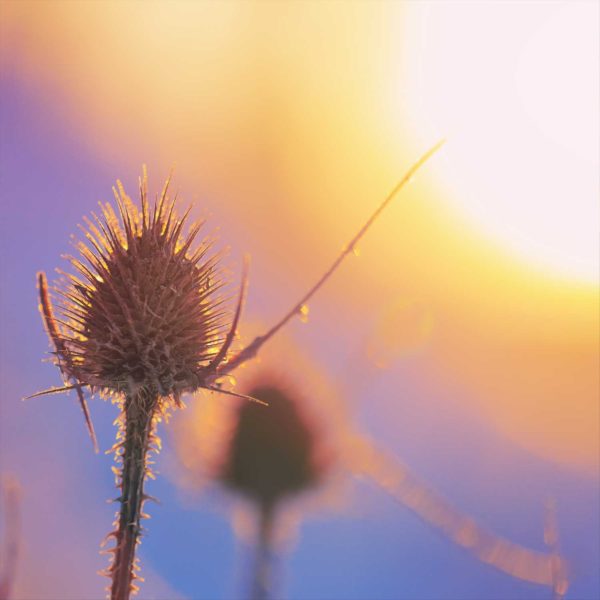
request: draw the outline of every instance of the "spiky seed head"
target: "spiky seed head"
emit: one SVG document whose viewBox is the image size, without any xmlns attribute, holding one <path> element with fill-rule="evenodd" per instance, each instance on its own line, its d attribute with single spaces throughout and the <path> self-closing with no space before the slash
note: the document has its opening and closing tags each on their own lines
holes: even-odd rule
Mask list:
<svg viewBox="0 0 600 600">
<path fill-rule="evenodd" d="M 271 508 L 284 497 L 307 490 L 320 482 L 327 468 L 326 464 L 319 460 L 317 449 L 318 441 L 318 432 L 302 412 L 302 400 L 296 392 L 277 383 L 264 380 L 247 390 L 248 394 L 269 404 L 268 408 L 249 402 L 239 404 L 230 442 L 221 465 L 219 477 L 225 485 L 243 494 L 264 508 Z"/>
<path fill-rule="evenodd" d="M 219 300 L 215 293 L 222 285 L 217 256 L 207 257 L 211 243 L 204 240 L 192 247 L 202 223 L 192 225 L 185 236 L 182 230 L 190 209 L 180 218 L 175 211 L 175 201 L 167 198 L 169 180 L 151 209 L 148 202 L 145 170 L 140 182 L 141 212 L 125 193 L 119 181 L 114 191 L 118 212 L 109 204 L 101 205 L 101 215 L 86 221 L 85 241 L 77 244 L 81 257 L 70 259 L 78 272 L 77 276 L 69 275 L 68 288 L 57 291 L 62 295 L 62 334 L 71 377 L 107 392 L 130 393 L 143 388 L 159 396 L 179 398 L 179 394 L 197 389 L 201 369 L 214 355 L 223 332 L 224 314 L 218 310 Z"/>
</svg>

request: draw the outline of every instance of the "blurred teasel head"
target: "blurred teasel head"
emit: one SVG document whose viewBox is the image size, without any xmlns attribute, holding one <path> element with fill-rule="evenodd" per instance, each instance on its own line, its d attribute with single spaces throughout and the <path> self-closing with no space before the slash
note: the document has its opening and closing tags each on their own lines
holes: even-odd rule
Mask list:
<svg viewBox="0 0 600 600">
<path fill-rule="evenodd" d="M 211 411 L 209 406 L 198 406 L 199 416 L 205 421 L 195 426 L 187 422 L 177 440 L 182 461 L 189 471 L 204 467 L 209 478 L 252 509 L 254 530 L 250 580 L 246 597 L 256 600 L 265 600 L 276 597 L 279 557 L 277 540 L 295 519 L 295 511 L 289 504 L 312 492 L 319 492 L 318 497 L 322 501 L 322 492 L 334 482 L 337 463 L 336 445 L 328 430 L 330 424 L 324 414 L 328 409 L 316 411 L 317 386 L 311 390 L 309 371 L 304 372 L 306 387 L 298 385 L 300 380 L 269 367 L 259 366 L 250 377 L 244 375 L 239 387 L 246 395 L 269 404 L 267 408 L 255 403 L 238 401 L 216 404 Z M 293 354 L 286 356 L 298 369 Z"/>
<path fill-rule="evenodd" d="M 303 411 L 303 401 L 300 391 L 289 384 L 263 373 L 246 390 L 248 395 L 269 404 L 268 410 L 254 403 L 239 404 L 234 419 L 231 437 L 225 451 L 218 478 L 226 487 L 248 499 L 256 506 L 258 513 L 258 524 L 251 582 L 248 595 L 252 600 L 266 600 L 274 596 L 275 580 L 274 574 L 276 561 L 274 545 L 275 512 L 286 498 L 291 498 L 316 487 L 321 483 L 330 466 L 330 458 L 320 452 L 319 430 Z"/>
<path fill-rule="evenodd" d="M 329 461 L 320 450 L 319 430 L 304 413 L 301 393 L 291 385 L 264 374 L 245 390 L 248 395 L 268 403 L 268 411 L 254 403 L 238 404 L 229 444 L 225 452 L 218 477 L 225 486 L 254 502 L 264 511 L 270 511 L 283 499 L 313 488 L 319 484 L 327 472 Z"/>
<path fill-rule="evenodd" d="M 270 510 L 290 501 L 303 509 L 314 503 L 320 508 L 326 495 L 326 504 L 333 504 L 338 497 L 343 449 L 352 433 L 352 425 L 348 410 L 337 384 L 314 357 L 283 334 L 263 348 L 260 361 L 250 363 L 236 372 L 236 389 L 242 397 L 225 399 L 208 396 L 190 406 L 191 414 L 176 416 L 171 425 L 172 441 L 177 452 L 179 467 L 176 478 L 178 485 L 191 491 L 210 490 L 218 487 L 231 498 L 241 500 L 241 505 Z M 244 401 L 245 396 L 268 404 Z M 305 496 L 301 503 L 293 502 Z"/>
</svg>

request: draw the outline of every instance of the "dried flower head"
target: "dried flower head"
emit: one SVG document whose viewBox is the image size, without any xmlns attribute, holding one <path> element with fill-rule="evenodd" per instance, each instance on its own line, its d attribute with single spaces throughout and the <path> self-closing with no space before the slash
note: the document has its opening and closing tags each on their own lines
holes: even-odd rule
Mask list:
<svg viewBox="0 0 600 600">
<path fill-rule="evenodd" d="M 248 514 L 247 508 L 291 502 L 292 506 L 286 507 L 286 513 L 300 514 L 338 505 L 340 500 L 340 453 L 354 432 L 344 395 L 340 393 L 339 385 L 316 358 L 284 333 L 261 350 L 261 359 L 236 372 L 236 389 L 251 397 L 268 403 L 267 407 L 239 399 L 203 398 L 173 420 L 170 429 L 180 468 L 171 472 L 178 485 L 195 492 L 219 488 L 242 502 L 232 502 L 235 518 Z M 242 339 L 260 329 L 259 324 L 247 324 Z"/>
<path fill-rule="evenodd" d="M 338 386 L 318 361 L 284 334 L 263 349 L 260 360 L 237 373 L 237 389 L 269 403 L 267 408 L 240 400 L 220 402 L 218 398 L 207 398 L 190 407 L 191 413 L 175 418 L 171 430 L 181 469 L 171 469 L 179 485 L 194 492 L 202 489 L 226 492 L 229 501 L 224 502 L 223 493 L 216 494 L 219 510 L 225 507 L 236 533 L 250 545 L 247 597 L 256 599 L 277 598 L 282 575 L 283 551 L 295 538 L 298 523 L 305 515 L 326 510 L 338 510 L 346 500 L 347 481 L 341 471 L 340 451 L 351 428 L 346 405 L 338 391 Z"/>
<path fill-rule="evenodd" d="M 322 461 L 317 451 L 318 433 L 302 412 L 302 402 L 297 391 L 265 378 L 247 390 L 248 395 L 267 402 L 269 406 L 268 411 L 253 403 L 240 404 L 238 408 L 233 433 L 221 468 L 220 479 L 225 485 L 245 495 L 265 509 L 269 509 L 285 497 L 311 488 L 321 481 L 327 469 L 327 463 Z"/>
<path fill-rule="evenodd" d="M 65 301 L 62 311 L 67 319 L 66 333 L 63 337 L 68 358 L 68 375 L 91 386 L 112 392 L 132 394 L 141 388 L 160 396 L 178 398 L 184 392 L 195 390 L 201 380 L 202 370 L 216 354 L 224 323 L 215 294 L 222 284 L 217 257 L 206 257 L 211 245 L 204 239 L 194 249 L 192 245 L 203 223 L 194 224 L 184 237 L 183 228 L 190 209 L 180 219 L 175 215 L 174 202 L 167 199 L 167 186 L 150 212 L 145 175 L 140 188 L 141 214 L 119 185 L 116 198 L 122 223 L 121 227 L 110 204 L 102 207 L 102 219 L 94 215 L 85 233 L 89 246 L 81 242 L 79 249 L 85 262 L 77 258 L 71 259 L 80 277 L 71 276 L 70 288 L 61 293 Z"/>
<path fill-rule="evenodd" d="M 255 600 L 265 600 L 273 596 L 274 546 L 273 538 L 276 510 L 284 499 L 298 494 L 316 486 L 322 480 L 328 469 L 328 463 L 320 460 L 318 452 L 319 432 L 302 412 L 302 399 L 298 392 L 266 375 L 257 379 L 256 384 L 248 388 L 248 394 L 269 404 L 268 410 L 261 410 L 261 406 L 251 403 L 239 404 L 232 433 L 219 476 L 222 483 L 255 503 L 258 510 L 258 533 L 256 541 L 252 581 L 249 597 Z"/>
</svg>

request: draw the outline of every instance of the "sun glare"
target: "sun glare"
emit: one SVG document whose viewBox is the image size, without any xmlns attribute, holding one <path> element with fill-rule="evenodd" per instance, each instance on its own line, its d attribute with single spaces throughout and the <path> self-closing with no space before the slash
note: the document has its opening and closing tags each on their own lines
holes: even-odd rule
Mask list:
<svg viewBox="0 0 600 600">
<path fill-rule="evenodd" d="M 417 136 L 427 139 L 443 134 L 451 140 L 439 164 L 451 199 L 468 218 L 511 251 L 538 267 L 579 280 L 594 281 L 598 278 L 598 172 L 599 38 L 598 4 L 594 2 L 544 3 L 449 3 L 409 3 L 406 13 L 405 55 L 411 58 L 403 77 L 403 100 L 409 103 Z"/>
</svg>

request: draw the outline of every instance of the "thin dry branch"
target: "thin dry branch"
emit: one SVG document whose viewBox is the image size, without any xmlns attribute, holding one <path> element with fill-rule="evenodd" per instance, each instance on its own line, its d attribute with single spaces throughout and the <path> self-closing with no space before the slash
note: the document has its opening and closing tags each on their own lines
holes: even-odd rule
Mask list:
<svg viewBox="0 0 600 600">
<path fill-rule="evenodd" d="M 454 543 L 463 548 L 480 561 L 516 578 L 546 586 L 556 589 L 557 573 L 566 573 L 566 563 L 555 547 L 552 553 L 545 553 L 526 548 L 497 535 L 478 524 L 475 520 L 459 510 L 434 490 L 430 488 L 397 459 L 377 449 L 374 444 L 355 436 L 349 449 L 349 465 L 353 472 L 367 476 L 399 502 L 413 512 L 423 521 Z M 565 582 L 564 576 L 560 581 Z"/>
<path fill-rule="evenodd" d="M 256 356 L 261 347 L 296 315 L 301 314 L 302 309 L 313 296 L 335 272 L 346 257 L 354 251 L 358 243 L 377 218 L 394 198 L 410 181 L 415 174 L 444 144 L 446 140 L 441 140 L 431 148 L 411 167 L 374 212 L 363 225 L 330 266 L 320 278 L 292 308 L 287 314 L 264 334 L 256 337 L 250 344 L 218 369 L 217 376 L 221 377 L 235 370 L 239 365 Z"/>
</svg>

